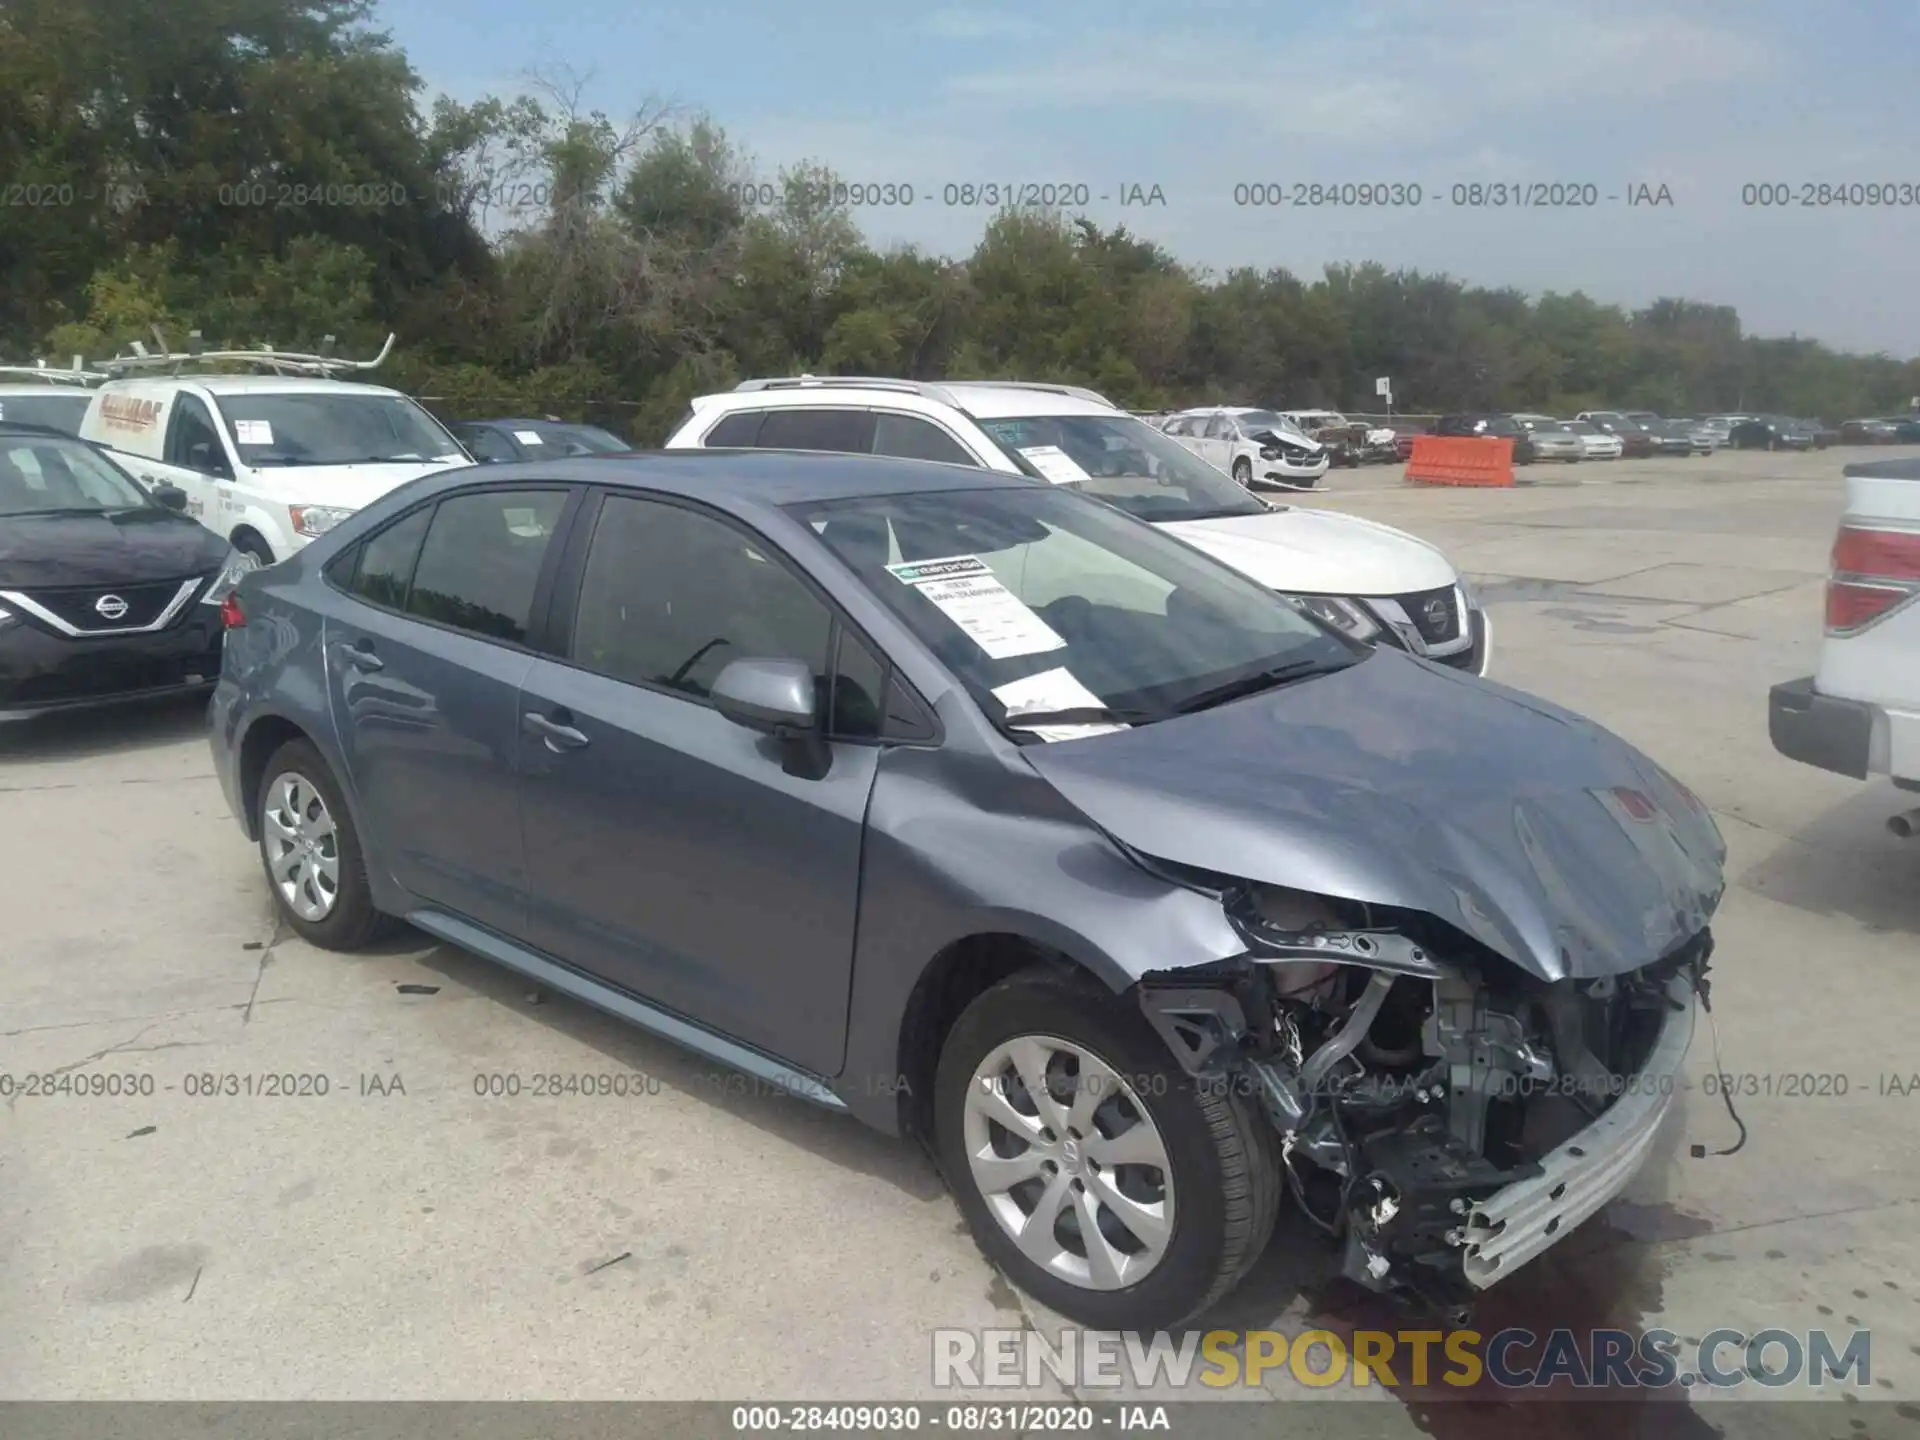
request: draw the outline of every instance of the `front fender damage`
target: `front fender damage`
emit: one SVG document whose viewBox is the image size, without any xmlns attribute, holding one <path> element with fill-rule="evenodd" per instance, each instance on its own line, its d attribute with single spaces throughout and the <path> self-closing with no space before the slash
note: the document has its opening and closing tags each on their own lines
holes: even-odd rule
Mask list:
<svg viewBox="0 0 1920 1440">
<path fill-rule="evenodd" d="M 1713 942 L 1706 929 L 1657 963 L 1626 975 L 1546 983 L 1423 916 L 1367 908 L 1274 887 L 1246 887 L 1221 899 L 1247 950 L 1230 960 L 1147 973 L 1135 987 L 1142 1012 L 1195 1083 L 1252 1096 L 1281 1138 L 1281 1164 L 1295 1204 L 1341 1247 L 1343 1273 L 1358 1283 L 1458 1317 L 1478 1293 L 1547 1248 L 1621 1190 L 1641 1166 L 1671 1099 Z"/>
</svg>

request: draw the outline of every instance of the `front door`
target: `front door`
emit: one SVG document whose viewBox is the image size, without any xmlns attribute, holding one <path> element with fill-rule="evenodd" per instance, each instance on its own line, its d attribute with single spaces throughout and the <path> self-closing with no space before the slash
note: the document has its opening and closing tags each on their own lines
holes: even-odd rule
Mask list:
<svg viewBox="0 0 1920 1440">
<path fill-rule="evenodd" d="M 187 513 L 215 532 L 224 535 L 219 505 L 220 491 L 232 489 L 235 473 L 232 459 L 206 404 L 196 396 L 181 391 L 174 396 L 163 446 L 163 467 L 153 470 L 154 478 L 177 486 L 187 494 Z"/>
<path fill-rule="evenodd" d="M 556 616 L 573 608 L 562 660 L 538 660 L 523 684 L 521 765 L 532 943 L 592 974 L 815 1074 L 832 1075 L 842 1064 L 866 808 L 876 772 L 878 720 L 875 659 L 776 550 L 727 518 L 667 500 L 611 494 L 601 504 L 572 600 L 556 592 Z M 720 670 L 742 658 L 801 659 L 812 666 L 832 760 L 818 779 L 786 773 L 777 742 L 726 720 L 705 698 Z"/>
<path fill-rule="evenodd" d="M 570 491 L 555 487 L 457 493 L 411 512 L 361 543 L 351 572 L 339 578 L 354 598 L 327 618 L 326 665 L 337 731 L 375 858 L 418 899 L 517 938 L 525 934 L 525 885 L 517 777 L 520 685 L 534 663 L 527 643 L 551 539 L 562 520 Z"/>
</svg>

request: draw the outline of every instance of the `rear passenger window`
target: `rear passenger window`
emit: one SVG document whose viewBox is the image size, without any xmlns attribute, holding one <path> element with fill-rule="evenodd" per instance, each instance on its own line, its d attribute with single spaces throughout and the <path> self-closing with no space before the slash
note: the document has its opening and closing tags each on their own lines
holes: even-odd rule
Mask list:
<svg viewBox="0 0 1920 1440">
<path fill-rule="evenodd" d="M 741 448 L 754 446 L 761 426 L 767 415 L 767 411 L 753 410 L 736 412 L 725 417 L 708 433 L 703 442 L 703 446 L 717 448 Z"/>
<path fill-rule="evenodd" d="M 547 549 L 568 495 L 563 489 L 513 491 L 484 491 L 451 497 L 435 507 L 404 608 L 409 614 L 493 639 L 525 644 L 538 582 Z"/>
<path fill-rule="evenodd" d="M 974 458 L 952 437 L 933 423 L 916 417 L 879 412 L 874 418 L 874 432 L 871 449 L 874 454 L 918 459 L 979 467 Z"/>
<path fill-rule="evenodd" d="M 403 609 L 422 542 L 433 514 L 433 507 L 429 506 L 414 512 L 363 542 L 357 567 L 350 586 L 351 592 L 373 604 L 396 610 Z"/>
<path fill-rule="evenodd" d="M 867 411 L 811 407 L 767 412 L 755 443 L 760 448 L 799 449 L 862 454 L 868 450 L 873 428 L 873 416 Z"/>
</svg>

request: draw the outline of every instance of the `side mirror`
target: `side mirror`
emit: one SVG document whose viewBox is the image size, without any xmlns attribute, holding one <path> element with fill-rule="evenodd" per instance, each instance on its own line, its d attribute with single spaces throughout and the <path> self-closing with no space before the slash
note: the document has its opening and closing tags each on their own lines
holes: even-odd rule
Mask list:
<svg viewBox="0 0 1920 1440">
<path fill-rule="evenodd" d="M 726 664 L 714 682 L 710 697 L 716 709 L 730 721 L 770 737 L 782 747 L 785 772 L 801 778 L 820 779 L 826 774 L 831 755 L 820 728 L 813 668 L 803 661 L 747 657 Z"/>
<path fill-rule="evenodd" d="M 161 505 L 171 510 L 182 511 L 186 509 L 188 498 L 185 491 L 176 486 L 164 483 L 152 489 L 153 498 Z"/>
</svg>

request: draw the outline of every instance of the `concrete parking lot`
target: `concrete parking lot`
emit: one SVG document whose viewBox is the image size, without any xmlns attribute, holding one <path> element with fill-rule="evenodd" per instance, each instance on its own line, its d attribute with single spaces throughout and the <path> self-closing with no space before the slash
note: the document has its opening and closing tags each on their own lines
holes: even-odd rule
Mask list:
<svg viewBox="0 0 1920 1440">
<path fill-rule="evenodd" d="M 1051 1324 L 987 1269 L 922 1155 L 806 1105 L 738 1092 L 704 1063 L 418 935 L 363 957 L 322 954 L 275 928 L 254 853 L 225 811 L 192 703 L 34 722 L 0 731 L 0 1073 L 103 1077 L 89 1087 L 145 1093 L 8 1098 L 0 1114 L 0 1398 L 952 1398 L 931 1388 L 930 1331 Z M 1619 1204 L 1488 1296 L 1482 1325 L 1662 1327 L 1694 1340 L 1713 1328 L 1872 1330 L 1873 1398 L 1920 1407 L 1920 1089 L 1900 1095 L 1920 1065 L 1920 849 L 1883 828 L 1902 796 L 1786 762 L 1766 739 L 1767 687 L 1812 669 L 1844 451 L 1534 467 L 1512 491 L 1406 486 L 1394 468 L 1339 472 L 1323 502 L 1435 540 L 1477 583 L 1495 621 L 1494 677 L 1590 714 L 1667 765 L 1711 803 L 1730 847 L 1730 891 L 1716 926 L 1714 1032 L 1697 1035 L 1689 1068 L 1756 1077 L 1737 1101 L 1745 1147 L 1718 1097 L 1688 1092 L 1664 1152 Z M 1209 1327 L 1395 1326 L 1391 1310 L 1331 1280 L 1331 1255 L 1286 1220 L 1266 1258 Z M 487 1076 L 625 1075 L 627 1095 L 486 1096 Z M 1444 1408 L 1374 1391 L 1408 1433 L 1465 1434 Z M 293 1095 L 195 1094 L 213 1075 L 293 1076 Z M 1270 1375 L 1259 1396 L 1306 1393 Z"/>
</svg>

